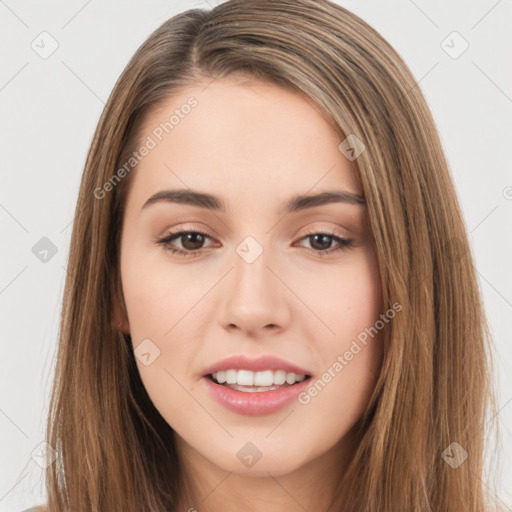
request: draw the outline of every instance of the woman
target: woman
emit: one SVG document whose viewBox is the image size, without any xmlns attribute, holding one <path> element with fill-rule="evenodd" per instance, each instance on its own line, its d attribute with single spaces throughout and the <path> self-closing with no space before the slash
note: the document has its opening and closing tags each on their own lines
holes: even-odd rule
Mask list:
<svg viewBox="0 0 512 512">
<path fill-rule="evenodd" d="M 376 31 L 344 8 L 324 0 L 230 0 L 209 11 L 192 10 L 171 18 L 152 34 L 132 58 L 114 88 L 97 127 L 85 167 L 74 222 L 60 336 L 58 361 L 48 424 L 48 442 L 59 454 L 47 471 L 48 511 L 301 510 L 387 512 L 489 510 L 491 498 L 483 481 L 484 424 L 488 407 L 493 407 L 489 384 L 488 333 L 466 231 L 439 137 L 426 102 L 405 63 Z"/>
</svg>

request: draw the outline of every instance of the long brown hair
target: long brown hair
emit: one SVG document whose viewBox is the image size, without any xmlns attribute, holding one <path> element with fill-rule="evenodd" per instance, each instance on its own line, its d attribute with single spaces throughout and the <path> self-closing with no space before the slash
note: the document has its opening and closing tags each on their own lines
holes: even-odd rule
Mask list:
<svg viewBox="0 0 512 512">
<path fill-rule="evenodd" d="M 385 309 L 399 301 L 403 309 L 385 331 L 383 363 L 375 391 L 358 426 L 359 445 L 329 510 L 380 512 L 484 512 L 491 502 L 485 492 L 483 463 L 486 413 L 495 406 L 491 394 L 490 339 L 465 226 L 439 136 L 420 88 L 401 57 L 372 27 L 346 9 L 326 0 L 229 0 L 210 10 L 191 9 L 164 22 L 141 46 L 126 67 L 110 95 L 94 135 L 81 182 L 73 228 L 63 305 L 57 363 L 47 427 L 47 442 L 59 453 L 55 462 L 47 469 L 48 511 L 53 512 L 174 511 L 185 488 L 172 429 L 153 406 L 138 373 L 129 336 L 113 323 L 116 302 L 124 311 L 119 266 L 119 246 L 125 197 L 136 166 L 119 171 L 147 134 L 139 133 L 143 118 L 177 90 L 190 85 L 236 75 L 264 80 L 302 94 L 318 105 L 340 135 L 340 142 L 351 134 L 364 143 L 365 149 L 355 161 L 365 196 L 378 259 Z M 469 455 L 456 469 L 446 461 L 456 453 Z"/>
</svg>

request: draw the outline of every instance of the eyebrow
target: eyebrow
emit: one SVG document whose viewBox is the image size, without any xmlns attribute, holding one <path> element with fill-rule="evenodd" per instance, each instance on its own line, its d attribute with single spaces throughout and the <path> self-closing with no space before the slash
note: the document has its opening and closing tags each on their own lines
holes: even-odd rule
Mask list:
<svg viewBox="0 0 512 512">
<path fill-rule="evenodd" d="M 226 204 L 222 198 L 211 194 L 189 189 L 178 189 L 174 190 L 166 190 L 160 191 L 151 196 L 143 205 L 142 210 L 153 204 L 160 202 L 166 202 L 190 205 L 214 211 L 227 212 Z M 332 203 L 343 203 L 355 205 L 366 206 L 365 198 L 361 195 L 345 191 L 340 191 L 334 190 L 311 195 L 297 195 L 288 200 L 285 204 L 284 209 L 285 214 L 299 211 Z"/>
</svg>

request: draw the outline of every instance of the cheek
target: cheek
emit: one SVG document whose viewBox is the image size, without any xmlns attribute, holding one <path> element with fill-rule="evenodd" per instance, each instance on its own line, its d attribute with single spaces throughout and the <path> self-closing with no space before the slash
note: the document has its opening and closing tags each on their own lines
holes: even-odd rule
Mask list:
<svg viewBox="0 0 512 512">
<path fill-rule="evenodd" d="M 194 306 L 212 285 L 209 281 L 198 278 L 198 274 L 185 270 L 182 266 L 169 264 L 164 255 L 160 254 L 158 258 L 150 257 L 142 251 L 128 250 L 123 255 L 121 263 L 121 271 L 123 286 L 123 292 L 128 314 L 131 334 L 134 344 L 147 337 L 163 340 L 170 336 L 174 327 L 185 315 L 194 317 Z"/>
<path fill-rule="evenodd" d="M 322 343 L 328 353 L 346 350 L 352 340 L 374 324 L 382 312 L 382 293 L 376 260 L 372 251 L 369 248 L 347 258 L 341 265 L 334 265 L 315 273 L 314 279 L 308 279 L 308 290 L 303 292 L 310 298 L 311 309 L 324 323 Z"/>
<path fill-rule="evenodd" d="M 191 406 L 191 399 L 188 390 L 190 386 L 186 372 L 198 349 L 196 341 L 201 338 L 201 330 L 205 323 L 204 301 L 199 301 L 215 283 L 211 274 L 203 279 L 190 270 L 185 271 L 183 265 L 170 265 L 165 256 L 160 255 L 155 259 L 149 252 L 130 248 L 122 253 L 121 268 L 123 291 L 128 317 L 131 337 L 137 365 L 143 383 L 151 399 L 166 419 L 173 419 L 178 411 Z M 137 354 L 151 352 L 151 363 L 147 366 Z"/>
<path fill-rule="evenodd" d="M 382 335 L 386 325 L 391 321 L 386 317 L 387 322 L 379 321 L 382 313 L 382 295 L 379 275 L 373 253 L 368 251 L 348 268 L 339 268 L 337 274 L 325 279 L 323 289 L 318 287 L 314 295 L 314 304 L 330 331 L 322 330 L 327 334 L 320 337 L 316 334 L 316 342 L 314 349 L 321 358 L 322 373 L 316 377 L 302 403 L 308 407 L 312 404 L 319 421 L 331 422 L 333 429 L 339 428 L 341 424 L 352 423 L 363 413 L 373 390 L 380 368 L 382 353 Z"/>
<path fill-rule="evenodd" d="M 314 423 L 322 429 L 322 437 L 327 440 L 339 439 L 352 428 L 361 417 L 367 407 L 377 381 L 382 361 L 382 330 L 374 328 L 381 312 L 378 308 L 378 294 L 374 295 L 375 301 L 368 300 L 374 287 L 366 288 L 362 285 L 359 289 L 361 304 L 353 303 L 359 295 L 351 294 L 353 301 L 340 310 L 333 311 L 332 326 L 337 334 L 325 342 L 318 338 L 314 349 L 322 361 L 320 373 L 315 376 L 307 390 L 299 398 L 299 402 L 304 409 L 303 414 L 314 418 Z M 337 297 L 343 301 L 343 297 Z"/>
<path fill-rule="evenodd" d="M 180 411 L 193 408 L 194 404 L 189 391 L 190 386 L 184 374 L 197 349 L 193 342 L 197 335 L 194 330 L 186 328 L 197 324 L 191 321 L 199 311 L 191 307 L 198 301 L 199 294 L 204 294 L 200 285 L 193 281 L 184 279 L 184 273 L 176 269 L 171 273 L 168 265 L 142 263 L 143 259 L 131 258 L 128 254 L 122 266 L 123 291 L 127 309 L 132 343 L 140 376 L 144 386 L 154 405 L 167 422 L 174 427 L 180 420 Z M 151 355 L 151 363 L 147 365 L 139 355 L 149 351 Z"/>
</svg>

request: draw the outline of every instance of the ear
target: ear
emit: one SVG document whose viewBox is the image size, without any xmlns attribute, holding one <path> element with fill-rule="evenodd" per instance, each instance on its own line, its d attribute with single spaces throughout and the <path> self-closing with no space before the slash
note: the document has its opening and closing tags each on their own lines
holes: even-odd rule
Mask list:
<svg viewBox="0 0 512 512">
<path fill-rule="evenodd" d="M 125 334 L 130 334 L 130 327 L 126 311 L 123 300 L 122 306 L 119 299 L 116 295 L 113 300 L 113 312 L 112 325 L 114 329 L 120 330 Z"/>
</svg>

